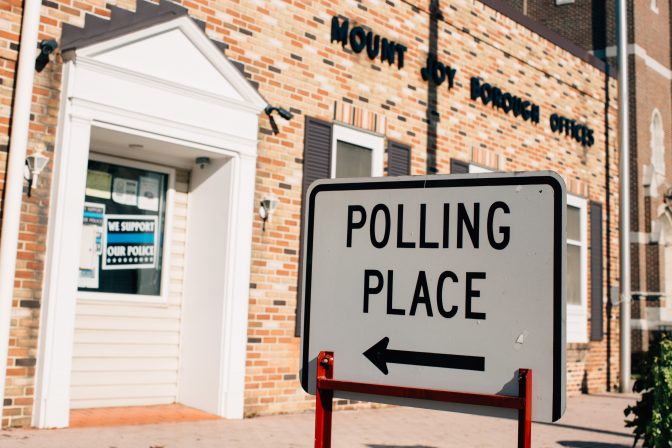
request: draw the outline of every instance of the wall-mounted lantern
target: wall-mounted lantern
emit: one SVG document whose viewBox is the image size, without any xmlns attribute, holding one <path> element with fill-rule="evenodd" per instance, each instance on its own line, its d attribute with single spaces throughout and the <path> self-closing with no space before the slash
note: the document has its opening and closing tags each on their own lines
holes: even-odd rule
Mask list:
<svg viewBox="0 0 672 448">
<path fill-rule="evenodd" d="M 270 215 L 273 213 L 277 206 L 278 202 L 277 198 L 273 197 L 266 197 L 260 202 L 260 206 L 258 210 L 258 213 L 263 222 L 262 231 L 265 231 L 265 226 L 268 219 L 270 219 Z"/>
<path fill-rule="evenodd" d="M 30 197 L 31 195 L 31 191 L 33 186 L 37 186 L 39 177 L 40 174 L 48 162 L 48 158 L 41 153 L 37 153 L 27 157 L 26 156 L 24 172 L 24 177 L 28 183 L 27 196 Z"/>
</svg>

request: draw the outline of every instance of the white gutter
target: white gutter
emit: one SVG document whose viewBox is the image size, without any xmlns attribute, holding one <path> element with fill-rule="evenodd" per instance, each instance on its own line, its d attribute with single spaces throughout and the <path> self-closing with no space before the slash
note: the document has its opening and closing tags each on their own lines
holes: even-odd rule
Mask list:
<svg viewBox="0 0 672 448">
<path fill-rule="evenodd" d="M 626 0 L 618 0 L 618 20 L 617 24 L 618 34 L 618 59 L 619 132 L 620 166 L 619 174 L 620 184 L 620 278 L 621 290 L 620 313 L 620 388 L 623 393 L 630 392 L 631 358 L 630 308 L 631 304 L 630 281 L 630 234 L 629 209 L 630 205 L 629 176 L 629 112 L 628 75 L 628 53 L 627 49 L 628 37 Z"/>
<path fill-rule="evenodd" d="M 4 194 L 2 226 L 0 230 L 0 406 L 4 401 L 4 396 L 11 316 L 21 209 L 24 180 L 24 166 L 26 158 L 36 53 L 41 4 L 40 0 L 26 0 L 24 6 L 15 90 L 15 99 L 12 114 L 11 132 Z M 0 417 L 2 413 L 2 407 L 0 407 Z"/>
</svg>

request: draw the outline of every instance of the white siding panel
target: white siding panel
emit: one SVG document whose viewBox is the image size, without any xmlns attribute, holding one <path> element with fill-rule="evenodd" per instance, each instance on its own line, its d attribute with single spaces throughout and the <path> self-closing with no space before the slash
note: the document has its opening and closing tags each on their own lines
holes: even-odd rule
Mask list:
<svg viewBox="0 0 672 448">
<path fill-rule="evenodd" d="M 140 331 L 127 331 L 112 333 L 107 331 L 93 330 L 87 330 L 81 329 L 76 332 L 74 341 L 75 345 L 80 344 L 96 344 L 98 343 L 107 344 L 111 341 L 118 344 L 131 344 L 136 343 L 177 345 L 179 342 L 179 334 L 172 332 Z"/>
<path fill-rule="evenodd" d="M 77 316 L 77 328 L 86 329 L 98 329 L 116 331 L 134 330 L 136 331 L 149 329 L 155 331 L 174 331 L 179 330 L 179 319 L 172 318 L 168 316 L 160 316 L 165 313 L 165 309 L 155 308 L 157 316 L 152 318 L 137 318 L 113 316 Z"/>
<path fill-rule="evenodd" d="M 159 384 L 169 384 L 174 382 L 175 378 L 174 372 L 164 371 L 139 371 L 135 370 L 131 372 L 100 372 L 96 375 L 92 375 L 88 372 L 81 372 L 73 373 L 73 381 L 80 385 L 77 387 L 88 386 L 126 385 L 139 385 L 152 383 Z"/>
<path fill-rule="evenodd" d="M 170 251 L 170 269 L 164 274 L 170 276 L 168 302 L 163 304 L 135 302 L 77 300 L 71 385 L 71 409 L 80 408 L 166 404 L 175 402 L 177 394 L 183 271 L 186 249 L 187 208 L 189 177 L 188 171 L 177 170 L 176 175 L 171 242 L 165 249 Z"/>
<path fill-rule="evenodd" d="M 179 355 L 178 347 L 174 344 L 119 344 L 115 342 L 111 344 L 89 343 L 78 344 L 74 347 L 73 358 L 100 357 L 116 358 L 123 357 L 146 357 L 148 353 L 152 353 L 152 357 L 172 357 L 177 358 Z"/>
<path fill-rule="evenodd" d="M 180 319 L 181 307 L 179 306 L 161 304 L 150 307 L 145 304 L 138 306 L 131 306 L 127 304 L 120 305 L 118 304 L 107 304 L 103 303 L 99 304 L 94 304 L 85 302 L 78 305 L 77 315 L 83 317 L 122 317 L 145 318 Z M 160 309 L 160 315 L 157 315 L 157 309 Z"/>
<path fill-rule="evenodd" d="M 141 358 L 135 357 L 93 357 L 73 358 L 73 363 L 77 364 L 76 372 L 93 372 L 97 374 L 99 372 L 126 372 L 158 370 L 173 370 L 177 371 L 178 358 L 146 356 Z"/>
</svg>

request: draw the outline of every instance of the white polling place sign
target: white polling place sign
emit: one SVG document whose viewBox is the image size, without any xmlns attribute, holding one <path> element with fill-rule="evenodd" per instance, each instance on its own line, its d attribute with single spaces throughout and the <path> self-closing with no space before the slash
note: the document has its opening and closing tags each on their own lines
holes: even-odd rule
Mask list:
<svg viewBox="0 0 672 448">
<path fill-rule="evenodd" d="M 334 379 L 338 380 L 486 394 L 518 396 L 518 369 L 533 369 L 532 411 L 534 421 L 556 422 L 565 410 L 565 221 L 566 193 L 563 180 L 553 172 L 538 172 L 414 177 L 322 180 L 312 184 L 307 194 L 304 231 L 301 381 L 305 391 L 315 394 L 316 359 L 320 351 L 334 351 Z M 336 392 L 337 397 L 474 413 L 517 417 L 515 411 L 388 397 Z"/>
</svg>

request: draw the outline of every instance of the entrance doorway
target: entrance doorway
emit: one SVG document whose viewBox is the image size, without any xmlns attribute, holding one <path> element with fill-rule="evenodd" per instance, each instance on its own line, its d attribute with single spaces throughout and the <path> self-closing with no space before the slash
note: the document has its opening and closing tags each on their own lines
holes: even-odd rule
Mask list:
<svg viewBox="0 0 672 448">
<path fill-rule="evenodd" d="M 91 132 L 91 146 L 87 169 L 76 303 L 70 397 L 70 409 L 165 405 L 181 402 L 216 414 L 217 407 L 208 388 L 216 387 L 218 378 L 207 372 L 220 370 L 209 364 L 218 359 L 222 334 L 223 299 L 225 295 L 223 275 L 228 270 L 222 256 L 229 248 L 226 239 L 231 204 L 230 187 L 232 158 L 224 154 L 95 126 Z"/>
</svg>

